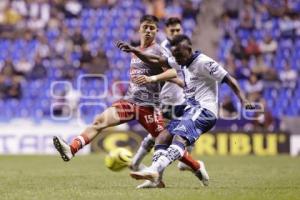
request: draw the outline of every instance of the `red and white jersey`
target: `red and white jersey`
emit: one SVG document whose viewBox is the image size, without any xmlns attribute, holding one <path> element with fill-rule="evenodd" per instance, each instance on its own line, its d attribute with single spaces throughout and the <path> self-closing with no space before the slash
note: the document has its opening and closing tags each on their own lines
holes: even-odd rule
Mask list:
<svg viewBox="0 0 300 200">
<path fill-rule="evenodd" d="M 139 105 L 158 105 L 160 102 L 159 96 L 160 96 L 161 89 L 162 87 L 160 82 L 156 83 L 149 83 L 142 85 L 138 85 L 134 83 L 131 81 L 127 92 L 124 98 L 125 99 L 131 102 L 135 103 Z M 153 67 L 139 59 L 136 55 L 132 54 L 131 62 L 130 67 L 130 77 L 131 79 L 135 77 L 135 76 L 142 75 L 151 76 L 159 74 L 163 72 L 163 69 L 160 67 Z M 161 56 L 163 55 L 166 56 L 164 52 L 165 52 L 159 44 L 153 43 L 152 45 L 145 49 L 142 50 L 146 52 L 146 53 Z"/>
</svg>

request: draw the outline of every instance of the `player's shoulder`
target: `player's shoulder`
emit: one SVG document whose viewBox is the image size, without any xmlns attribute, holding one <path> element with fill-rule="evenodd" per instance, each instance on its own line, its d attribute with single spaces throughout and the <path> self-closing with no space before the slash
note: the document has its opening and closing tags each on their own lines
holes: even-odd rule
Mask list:
<svg viewBox="0 0 300 200">
<path fill-rule="evenodd" d="M 206 67 L 207 65 L 211 66 L 212 65 L 218 65 L 218 63 L 212 58 L 203 53 L 200 53 L 198 57 L 195 60 L 196 63 L 202 67 Z"/>
<path fill-rule="evenodd" d="M 160 50 L 162 48 L 160 44 L 156 42 L 152 44 L 149 48 L 149 49 L 156 50 Z"/>
<path fill-rule="evenodd" d="M 166 48 L 170 45 L 170 43 L 168 39 L 166 39 L 162 41 L 160 45 L 161 47 Z"/>
<path fill-rule="evenodd" d="M 168 58 L 167 56 L 167 61 L 169 65 L 170 66 L 178 71 L 181 70 L 181 66 L 178 64 L 173 56 L 169 56 Z"/>
<path fill-rule="evenodd" d="M 171 49 L 170 41 L 167 39 L 165 39 L 165 40 L 161 42 L 160 46 L 163 48 L 164 52 L 163 55 L 164 53 L 165 57 L 169 57 L 172 56 Z"/>
<path fill-rule="evenodd" d="M 198 57 L 197 58 L 197 62 L 201 63 L 212 62 L 212 61 L 215 62 L 217 61 L 213 61 L 215 60 L 203 53 L 200 53 Z"/>
<path fill-rule="evenodd" d="M 152 53 L 158 55 L 166 57 L 170 57 L 171 55 L 166 49 L 159 44 L 157 43 L 155 43 L 152 48 L 153 48 Z"/>
<path fill-rule="evenodd" d="M 153 44 L 149 47 L 148 47 L 146 51 L 156 54 L 161 54 L 162 51 L 163 53 L 164 49 L 159 45 L 161 44 L 155 43 Z"/>
<path fill-rule="evenodd" d="M 160 51 L 165 51 L 165 48 L 160 44 L 157 43 L 155 44 L 157 49 Z"/>
<path fill-rule="evenodd" d="M 214 77 L 215 80 L 221 81 L 222 80 L 218 78 L 221 77 L 223 78 L 227 73 L 225 69 L 220 64 L 210 57 L 204 54 L 200 54 L 202 55 L 199 55 L 198 62 L 200 66 L 201 67 L 197 68 L 203 72 L 204 71 L 208 73 L 209 73 L 209 75 Z"/>
</svg>

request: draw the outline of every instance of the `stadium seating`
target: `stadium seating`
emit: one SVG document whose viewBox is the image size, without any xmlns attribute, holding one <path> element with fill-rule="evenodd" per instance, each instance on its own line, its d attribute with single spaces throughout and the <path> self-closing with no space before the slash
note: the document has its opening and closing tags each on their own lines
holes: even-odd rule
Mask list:
<svg viewBox="0 0 300 200">
<path fill-rule="evenodd" d="M 109 60 L 111 67 L 106 73 L 108 80 L 108 85 L 112 85 L 114 78 L 121 80 L 128 80 L 128 73 L 130 59 L 128 55 L 120 52 L 114 45 L 114 41 L 121 39 L 129 41 L 137 26 L 139 17 L 145 12 L 145 8 L 141 1 L 122 1 L 117 5 L 110 9 L 105 7 L 100 9 L 83 9 L 79 19 L 66 19 L 62 22 L 67 26 L 69 31 L 73 31 L 78 27 L 80 27 L 85 38 L 91 46 L 91 51 L 95 52 L 102 48 L 105 52 Z M 47 78 L 39 80 L 28 80 L 22 83 L 22 98 L 19 100 L 0 100 L 0 121 L 5 121 L 16 118 L 31 118 L 39 123 L 42 119 L 51 119 L 51 115 L 50 106 L 52 102 L 50 87 L 53 81 L 64 81 L 61 77 L 62 69 L 59 69 L 51 59 L 47 65 Z M 279 73 L 283 68 L 283 64 L 287 58 L 292 58 L 291 67 L 299 72 L 300 68 L 300 38 L 290 38 L 285 35 L 281 35 L 279 28 L 279 19 L 275 18 L 268 22 L 268 27 L 250 31 L 246 29 L 237 29 L 237 36 L 241 38 L 243 44 L 252 36 L 258 41 L 262 40 L 265 33 L 272 33 L 272 35 L 278 42 L 278 49 L 275 55 L 272 67 Z M 295 89 L 287 90 L 281 88 L 275 85 L 264 88 L 263 96 L 267 103 L 267 107 L 272 108 L 272 114 L 277 117 L 284 115 L 291 116 L 299 116 L 300 112 L 300 101 L 298 100 L 300 96 L 300 79 Z M 14 41 L 6 39 L 0 39 L 0 62 L 6 61 L 4 60 L 10 58 L 15 62 L 19 60 L 24 56 L 32 63 L 37 52 L 38 40 L 34 39 L 27 41 L 20 39 Z M 82 92 L 82 94 L 89 96 L 102 93 L 100 91 L 104 89 L 102 82 L 98 80 L 93 80 L 85 83 L 84 89 L 78 88 L 78 84 L 77 80 L 66 80 L 71 82 L 73 88 Z M 224 62 L 233 44 L 232 40 L 225 37 L 219 42 L 218 55 L 218 60 Z M 183 19 L 184 30 L 188 35 L 192 35 L 196 22 L 193 18 Z M 58 30 L 48 30 L 46 34 L 49 44 L 53 43 L 59 34 Z M 71 52 L 71 58 L 73 63 L 79 60 L 81 55 L 77 52 Z M 91 119 L 95 113 L 87 111 L 83 113 L 86 118 Z M 100 103 L 109 104 L 109 100 L 104 98 L 103 99 L 91 100 Z M 239 23 L 238 19 L 235 20 L 231 19 L 231 23 L 233 27 L 237 27 Z M 84 74 L 85 72 L 74 67 L 77 76 Z M 221 97 L 231 93 L 228 89 L 223 89 L 221 95 Z M 262 23 L 269 19 L 268 15 L 263 15 L 260 19 Z M 61 92 L 64 90 L 63 86 L 57 86 L 56 91 Z M 271 60 L 266 57 L 265 62 L 271 65 Z M 81 98 L 80 103 L 86 102 L 86 99 Z M 243 81 L 239 82 L 243 85 Z M 238 101 L 234 98 L 234 102 Z"/>
<path fill-rule="evenodd" d="M 264 59 L 266 65 L 275 69 L 278 75 L 282 72 L 286 60 L 290 61 L 291 68 L 296 70 L 299 75 L 300 67 L 300 37 L 292 34 L 288 35 L 283 33 L 280 28 L 280 17 L 272 17 L 269 12 L 260 13 L 254 9 L 254 16 L 256 16 L 255 21 L 256 24 L 263 24 L 263 26 L 254 26 L 254 29 L 246 29 L 239 27 L 240 22 L 238 18 L 230 18 L 230 25 L 236 33 L 236 37 L 240 39 L 243 45 L 245 45 L 250 37 L 254 37 L 257 42 L 262 41 L 265 34 L 271 34 L 274 39 L 278 42 L 278 49 L 277 49 L 274 57 L 269 57 L 265 56 Z M 287 90 L 283 88 L 277 83 L 270 84 L 270 86 L 264 87 L 263 98 L 266 100 L 268 108 L 272 111 L 273 116 L 280 118 L 283 116 L 299 116 L 300 110 L 298 99 L 300 90 L 299 80 L 295 87 L 297 88 Z M 227 56 L 231 50 L 233 43 L 233 39 L 224 36 L 220 41 L 217 55 L 219 60 L 225 63 Z M 300 1 L 293 1 L 295 6 L 294 9 L 299 11 L 300 5 Z M 229 93 L 225 90 L 221 90 L 223 96 Z M 270 2 L 268 1 L 257 1 L 258 4 L 264 2 Z"/>
<path fill-rule="evenodd" d="M 128 80 L 129 76 L 128 70 L 129 68 L 130 57 L 124 53 L 121 53 L 114 45 L 114 41 L 121 40 L 129 41 L 139 23 L 139 19 L 145 12 L 145 6 L 141 1 L 129 0 L 127 1 L 121 1 L 117 5 L 110 9 L 105 7 L 97 10 L 86 8 L 82 10 L 81 15 L 79 19 L 65 19 L 63 22 L 69 31 L 73 31 L 79 26 L 85 38 L 90 45 L 92 52 L 96 52 L 102 48 L 105 52 L 109 60 L 111 67 L 106 73 L 108 81 L 108 85 L 112 85 L 113 77 L 117 77 L 120 81 Z M 28 79 L 22 83 L 22 98 L 19 100 L 10 99 L 4 100 L 0 100 L 0 121 L 4 122 L 16 118 L 30 118 L 39 123 L 44 119 L 51 120 L 51 104 L 56 101 L 51 96 L 51 84 L 54 81 L 67 81 L 71 82 L 73 89 L 81 91 L 84 96 L 94 96 L 100 94 L 104 88 L 103 85 L 96 80 L 87 81 L 79 89 L 77 80 L 65 80 L 61 78 L 62 70 L 57 67 L 54 61 L 50 60 L 47 64 L 47 79 L 33 80 Z M 37 52 L 38 41 L 34 39 L 27 41 L 20 39 L 13 41 L 6 39 L 0 39 L 0 62 L 6 61 L 4 59 L 11 58 L 15 63 L 24 56 L 32 63 Z M 187 34 L 191 36 L 196 23 L 194 18 L 190 18 L 183 21 L 183 26 Z M 81 110 L 82 118 L 90 122 L 98 110 L 84 108 Z M 57 30 L 50 29 L 45 34 L 50 44 L 54 43 L 59 34 Z M 108 104 L 109 100 L 105 98 L 99 99 L 90 99 L 80 98 L 80 103 L 93 102 Z M 78 61 L 81 55 L 77 52 L 72 52 L 71 56 L 72 62 Z M 60 93 L 64 91 L 64 85 L 57 84 L 54 89 L 56 93 Z M 77 77 L 86 73 L 79 69 L 75 69 Z"/>
</svg>

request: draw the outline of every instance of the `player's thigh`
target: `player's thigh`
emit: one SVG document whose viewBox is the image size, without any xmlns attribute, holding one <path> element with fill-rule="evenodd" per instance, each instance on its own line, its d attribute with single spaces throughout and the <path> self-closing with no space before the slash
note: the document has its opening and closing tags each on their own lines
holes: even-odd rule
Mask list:
<svg viewBox="0 0 300 200">
<path fill-rule="evenodd" d="M 167 145 L 171 144 L 173 137 L 173 136 L 174 135 L 170 134 L 170 132 L 177 127 L 180 122 L 180 120 L 172 119 L 174 120 L 168 120 L 168 122 L 165 128 L 162 132 L 160 132 L 156 139 L 156 144 L 169 144 Z"/>
<path fill-rule="evenodd" d="M 184 113 L 184 109 L 186 108 L 186 105 L 179 104 L 181 105 L 163 105 L 162 108 L 162 112 L 164 119 L 173 120 L 173 119 L 177 120 L 181 118 L 182 117 Z"/>
<path fill-rule="evenodd" d="M 184 144 L 185 147 L 190 146 L 191 142 L 190 141 L 186 136 L 180 135 L 174 135 L 172 139 L 172 143 L 180 143 Z"/>
<path fill-rule="evenodd" d="M 171 131 L 171 134 L 174 135 L 174 140 L 182 141 L 181 138 L 183 138 L 188 141 L 188 145 L 192 144 L 199 138 L 201 134 L 206 132 L 210 130 L 215 124 L 216 122 L 216 118 L 213 113 L 206 109 L 202 109 L 194 108 L 196 109 L 191 109 L 186 112 L 183 119 L 180 122 L 176 127 L 176 128 Z"/>
<path fill-rule="evenodd" d="M 172 142 L 171 140 L 170 143 L 173 142 L 179 142 L 184 144 L 187 145 L 187 143 L 186 139 L 180 136 L 173 133 L 173 130 L 177 128 L 182 122 L 182 120 L 178 120 L 174 119 L 175 120 L 171 120 L 167 126 L 168 127 L 166 127 L 169 132 L 173 134 L 170 134 Z"/>
<path fill-rule="evenodd" d="M 96 129 L 103 129 L 108 127 L 115 126 L 121 124 L 121 121 L 117 111 L 116 107 L 109 107 L 100 114 L 96 116 L 94 120 L 93 125 Z"/>
<path fill-rule="evenodd" d="M 134 119 L 136 115 L 136 105 L 133 103 L 123 99 L 118 101 L 117 101 L 112 104 L 112 107 L 115 107 L 117 111 L 119 118 L 121 122 L 127 122 Z"/>
<path fill-rule="evenodd" d="M 159 110 L 153 110 L 155 109 L 148 107 L 142 107 L 138 108 L 138 117 L 137 119 L 142 126 L 154 137 L 156 138 L 160 133 L 160 132 L 164 130 L 164 125 L 163 118 Z"/>
<path fill-rule="evenodd" d="M 167 129 L 164 129 L 155 139 L 155 145 L 165 144 L 168 145 L 171 143 L 173 136 L 171 135 L 170 134 Z"/>
</svg>

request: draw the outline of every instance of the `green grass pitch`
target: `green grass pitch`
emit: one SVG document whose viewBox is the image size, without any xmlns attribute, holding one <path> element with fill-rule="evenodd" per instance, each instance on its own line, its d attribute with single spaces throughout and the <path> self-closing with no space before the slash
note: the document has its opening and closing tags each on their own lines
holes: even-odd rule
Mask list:
<svg viewBox="0 0 300 200">
<path fill-rule="evenodd" d="M 164 200 L 170 199 L 174 200 L 181 199 L 186 200 L 199 199 L 208 200 L 235 199 L 239 200 L 246 199 L 251 199 L 255 200 L 266 199 L 275 200 L 282 199 L 287 200 L 300 199 L 300 159 L 287 156 L 267 157 L 256 157 L 252 156 L 242 157 L 204 157 L 211 180 L 209 187 L 201 187 L 197 179 L 189 172 L 179 172 L 174 164 L 168 168 L 165 174 L 165 182 L 168 188 L 162 189 L 150 189 L 138 190 L 134 187 L 141 182 L 134 180 L 129 177 L 127 169 L 120 172 L 112 172 L 105 168 L 103 161 L 103 155 L 90 155 L 88 156 L 79 156 L 70 162 L 65 164 L 58 156 L 0 156 L 0 199 L 3 200 L 52 200 L 56 199 L 67 200 L 84 199 L 111 200 L 126 199 L 135 200 L 153 200 L 157 199 Z M 148 156 L 147 163 L 151 160 Z"/>
</svg>

